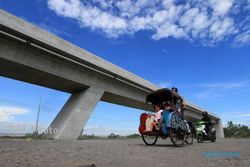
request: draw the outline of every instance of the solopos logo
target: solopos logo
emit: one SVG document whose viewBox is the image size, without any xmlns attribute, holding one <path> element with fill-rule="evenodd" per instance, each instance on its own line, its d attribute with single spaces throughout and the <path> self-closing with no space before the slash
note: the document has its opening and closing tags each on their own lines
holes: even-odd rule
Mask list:
<svg viewBox="0 0 250 167">
<path fill-rule="evenodd" d="M 59 131 L 58 128 L 49 127 L 44 133 L 47 134 L 58 134 Z"/>
<path fill-rule="evenodd" d="M 240 152 L 238 151 L 229 152 L 221 151 L 210 151 L 208 152 L 203 152 L 202 155 L 203 157 L 208 158 L 223 157 L 240 157 Z"/>
</svg>

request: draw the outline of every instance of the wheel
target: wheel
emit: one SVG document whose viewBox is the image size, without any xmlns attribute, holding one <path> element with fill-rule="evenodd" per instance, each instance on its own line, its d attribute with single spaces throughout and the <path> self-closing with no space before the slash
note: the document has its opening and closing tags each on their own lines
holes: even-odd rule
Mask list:
<svg viewBox="0 0 250 167">
<path fill-rule="evenodd" d="M 153 145 L 157 142 L 158 136 L 154 135 L 143 135 L 142 133 L 141 137 L 142 135 L 142 139 L 146 145 Z"/>
<path fill-rule="evenodd" d="M 214 136 L 211 138 L 211 142 L 215 142 L 216 140 L 216 136 Z"/>
<path fill-rule="evenodd" d="M 203 137 L 202 134 L 198 134 L 197 138 L 197 142 L 200 143 L 204 142 L 203 141 Z"/>
<path fill-rule="evenodd" d="M 185 132 L 179 129 L 175 129 L 171 128 L 169 132 L 169 134 L 171 141 L 173 144 L 174 145 L 178 147 L 179 147 L 183 146 L 185 142 L 186 134 Z"/>
<path fill-rule="evenodd" d="M 190 145 L 193 144 L 195 133 L 194 129 L 192 128 L 194 127 L 190 127 L 190 133 L 189 131 L 186 135 L 186 139 L 185 140 L 186 144 Z"/>
</svg>

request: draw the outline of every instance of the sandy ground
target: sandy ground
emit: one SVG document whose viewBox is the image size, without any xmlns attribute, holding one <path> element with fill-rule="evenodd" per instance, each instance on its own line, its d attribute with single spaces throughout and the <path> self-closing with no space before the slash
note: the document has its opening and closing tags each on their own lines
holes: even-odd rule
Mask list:
<svg viewBox="0 0 250 167">
<path fill-rule="evenodd" d="M 141 139 L 100 140 L 67 141 L 36 140 L 0 139 L 0 167 L 33 167 L 37 166 L 48 167 L 87 167 L 94 163 L 96 167 L 127 167 L 156 166 L 193 167 L 198 166 L 215 167 L 229 167 L 233 166 L 246 167 L 250 167 L 250 139 L 221 139 L 213 143 L 208 142 L 200 144 L 195 141 L 193 145 L 185 145 L 184 147 L 178 148 L 174 147 L 169 140 L 159 140 L 155 146 L 145 146 Z M 205 157 L 203 153 L 209 152 L 223 152 L 227 153 L 234 152 L 239 152 L 238 157 L 225 157 L 224 154 L 219 157 Z"/>
</svg>

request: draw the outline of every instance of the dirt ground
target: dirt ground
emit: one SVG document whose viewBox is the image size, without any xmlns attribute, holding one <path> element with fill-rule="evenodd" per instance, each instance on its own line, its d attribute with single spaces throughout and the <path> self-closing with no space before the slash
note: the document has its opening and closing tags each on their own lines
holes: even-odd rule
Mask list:
<svg viewBox="0 0 250 167">
<path fill-rule="evenodd" d="M 200 144 L 195 141 L 193 145 L 186 145 L 183 147 L 179 148 L 172 145 L 169 139 L 165 140 L 159 140 L 155 146 L 146 146 L 141 139 L 88 140 L 76 141 L 63 141 L 41 140 L 2 139 L 0 139 L 0 167 L 33 167 L 37 166 L 46 167 L 87 167 L 91 165 L 94 167 L 150 167 L 154 166 L 159 167 L 173 166 L 174 167 L 193 167 L 197 166 L 202 167 L 230 167 L 234 166 L 243 167 L 250 167 L 250 139 L 219 139 L 214 143 L 207 142 Z"/>
</svg>

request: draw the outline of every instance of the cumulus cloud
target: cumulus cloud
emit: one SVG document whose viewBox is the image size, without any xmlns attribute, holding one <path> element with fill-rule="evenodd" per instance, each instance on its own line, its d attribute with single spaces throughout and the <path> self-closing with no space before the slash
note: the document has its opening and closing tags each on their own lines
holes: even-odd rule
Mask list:
<svg viewBox="0 0 250 167">
<path fill-rule="evenodd" d="M 152 33 L 151 37 L 155 40 L 172 37 L 191 41 L 195 41 L 203 45 L 213 45 L 225 40 L 233 39 L 233 44 L 239 46 L 249 44 L 249 35 L 250 27 L 246 17 L 238 17 L 244 15 L 249 15 L 250 9 L 250 1 L 248 0 L 243 1 L 229 0 L 193 0 L 189 1 L 169 0 L 121 0 L 123 1 L 107 0 L 81 1 L 82 0 L 48 0 L 48 7 L 60 16 L 71 18 L 77 20 L 82 27 L 88 27 L 92 29 L 101 31 L 108 37 L 116 38 L 122 35 L 129 34 L 133 34 L 139 31 L 149 31 Z"/>
<path fill-rule="evenodd" d="M 15 116 L 26 114 L 30 112 L 30 111 L 24 108 L 13 107 L 7 106 L 0 106 L 0 136 L 1 134 L 1 133 L 6 134 L 8 133 L 19 134 L 30 132 L 32 132 L 32 129 L 34 129 L 34 124 L 29 123 L 25 122 L 17 122 L 14 120 Z"/>
<path fill-rule="evenodd" d="M 228 13 L 234 2 L 234 0 L 209 0 L 210 5 L 211 3 L 211 8 L 214 10 L 214 14 L 217 15 L 224 15 Z"/>
<path fill-rule="evenodd" d="M 238 47 L 248 44 L 250 44 L 250 29 L 236 36 L 234 42 L 234 46 Z"/>
<path fill-rule="evenodd" d="M 58 15 L 66 17 L 71 18 L 77 19 L 80 22 L 81 26 L 88 27 L 89 27 L 94 30 L 96 29 L 100 29 L 108 35 L 112 37 L 116 37 L 120 35 L 126 33 L 124 32 L 127 28 L 127 23 L 125 19 L 121 17 L 116 16 L 111 13 L 104 11 L 97 7 L 93 6 L 89 4 L 84 4 L 79 0 L 49 0 L 48 3 L 49 8 L 55 11 Z"/>
<path fill-rule="evenodd" d="M 13 121 L 15 115 L 21 115 L 29 112 L 29 110 L 22 108 L 12 107 L 4 106 L 0 106 L 0 122 L 9 122 Z"/>
</svg>

